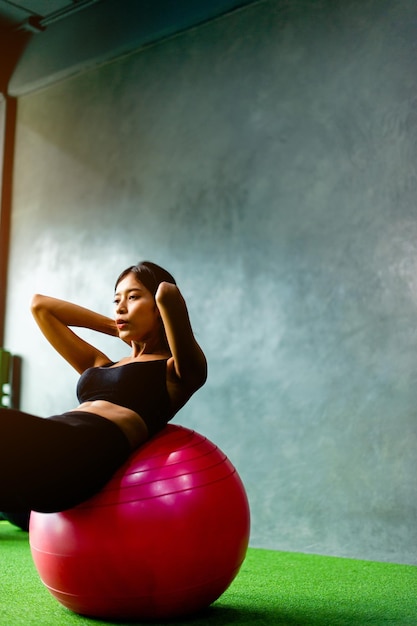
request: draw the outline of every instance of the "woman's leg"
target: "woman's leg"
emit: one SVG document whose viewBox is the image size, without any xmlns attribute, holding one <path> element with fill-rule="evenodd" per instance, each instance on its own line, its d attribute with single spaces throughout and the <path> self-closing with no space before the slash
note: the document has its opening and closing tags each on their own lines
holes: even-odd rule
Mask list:
<svg viewBox="0 0 417 626">
<path fill-rule="evenodd" d="M 14 512 L 25 511 L 31 508 L 27 498 L 27 493 L 32 483 L 33 472 L 37 467 L 40 459 L 44 458 L 48 448 L 48 430 L 45 434 L 44 419 L 13 409 L 0 409 L 0 509 Z"/>
<path fill-rule="evenodd" d="M 70 413 L 45 419 L 12 409 L 0 409 L 0 510 L 18 512 L 24 512 L 31 509 L 49 512 L 63 510 L 79 503 L 97 492 L 110 478 L 113 473 L 129 456 L 129 445 L 121 430 L 112 422 L 101 417 L 86 413 Z"/>
</svg>

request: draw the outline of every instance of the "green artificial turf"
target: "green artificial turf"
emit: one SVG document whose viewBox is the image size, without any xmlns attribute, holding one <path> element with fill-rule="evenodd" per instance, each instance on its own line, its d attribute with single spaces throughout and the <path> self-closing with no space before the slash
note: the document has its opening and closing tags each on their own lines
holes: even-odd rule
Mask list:
<svg viewBox="0 0 417 626">
<path fill-rule="evenodd" d="M 412 566 L 272 551 L 251 548 L 237 578 L 221 598 L 199 616 L 170 622 L 179 626 L 220 626 L 252 624 L 258 626 L 302 625 L 355 626 L 382 625 L 417 626 L 417 566 Z M 73 614 L 58 603 L 41 583 L 32 561 L 27 534 L 5 521 L 0 521 L 0 624 L 6 626 L 97 626 L 116 623 L 122 626 L 129 623 L 94 620 Z"/>
</svg>

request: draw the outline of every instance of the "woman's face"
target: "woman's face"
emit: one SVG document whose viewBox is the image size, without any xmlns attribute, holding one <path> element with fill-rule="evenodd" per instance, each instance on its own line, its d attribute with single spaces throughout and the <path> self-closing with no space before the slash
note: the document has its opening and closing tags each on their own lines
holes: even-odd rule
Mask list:
<svg viewBox="0 0 417 626">
<path fill-rule="evenodd" d="M 153 296 L 149 290 L 135 277 L 133 273 L 128 273 L 117 285 L 114 301 L 115 307 L 115 319 L 120 338 L 129 343 L 135 342 L 140 343 L 148 341 L 159 332 L 160 324 L 160 315 Z"/>
</svg>

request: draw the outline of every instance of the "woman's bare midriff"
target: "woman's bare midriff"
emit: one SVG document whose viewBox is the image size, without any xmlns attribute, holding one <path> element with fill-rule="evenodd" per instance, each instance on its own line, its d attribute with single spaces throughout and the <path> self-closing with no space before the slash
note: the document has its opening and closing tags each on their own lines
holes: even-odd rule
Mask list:
<svg viewBox="0 0 417 626">
<path fill-rule="evenodd" d="M 112 421 L 123 431 L 128 440 L 132 450 L 134 450 L 148 439 L 148 430 L 146 425 L 142 418 L 135 412 L 129 409 L 104 400 L 96 400 L 83 403 L 72 411 L 79 411 L 90 412 Z"/>
</svg>

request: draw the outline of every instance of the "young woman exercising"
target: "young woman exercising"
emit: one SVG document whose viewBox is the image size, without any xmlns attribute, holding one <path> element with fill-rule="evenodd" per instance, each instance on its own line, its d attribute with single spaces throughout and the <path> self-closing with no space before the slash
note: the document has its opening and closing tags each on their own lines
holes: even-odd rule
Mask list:
<svg viewBox="0 0 417 626">
<path fill-rule="evenodd" d="M 61 415 L 43 418 L 11 409 L 0 409 L 0 510 L 15 512 L 33 510 L 48 512 L 64 510 L 80 503 L 99 491 L 135 449 L 163 428 L 198 388 L 204 384 L 207 374 L 206 359 L 193 334 L 185 302 L 172 276 L 158 265 L 146 261 L 126 269 L 117 279 L 114 298 L 115 310 L 114 320 L 71 303 L 36 294 L 32 302 L 32 312 L 42 332 L 54 348 L 81 374 L 77 387 L 79 406 Z M 99 350 L 76 335 L 69 327 L 82 327 L 118 337 L 131 346 L 131 355 L 115 363 Z"/>
</svg>

